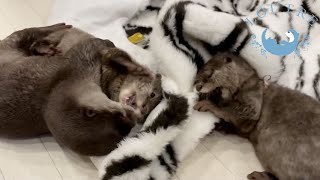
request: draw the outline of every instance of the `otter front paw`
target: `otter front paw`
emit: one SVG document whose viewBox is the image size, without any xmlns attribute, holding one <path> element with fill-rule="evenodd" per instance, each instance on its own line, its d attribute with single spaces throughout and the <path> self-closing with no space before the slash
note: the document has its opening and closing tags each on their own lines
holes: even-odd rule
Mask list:
<svg viewBox="0 0 320 180">
<path fill-rule="evenodd" d="M 257 171 L 253 172 L 246 177 L 250 180 L 277 180 L 277 178 L 271 174 L 267 172 L 255 172 Z"/>
<path fill-rule="evenodd" d="M 55 25 L 47 26 L 38 28 L 34 28 L 45 33 L 48 33 L 45 35 L 48 35 L 54 32 L 66 29 L 68 29 L 72 28 L 72 25 L 67 25 L 64 23 L 60 23 L 56 24 L 53 24 Z"/>
<path fill-rule="evenodd" d="M 199 101 L 194 107 L 194 111 L 195 110 L 202 112 L 214 112 L 214 109 L 218 108 L 213 104 L 213 103 L 208 100 L 201 100 L 203 101 Z"/>
<path fill-rule="evenodd" d="M 33 43 L 30 48 L 30 51 L 32 55 L 50 56 L 54 56 L 59 54 L 62 52 L 56 47 L 57 45 L 57 43 L 51 42 L 47 40 L 43 39 L 44 40 L 38 40 Z"/>
<path fill-rule="evenodd" d="M 124 108 L 125 112 L 124 117 L 130 121 L 136 123 L 136 122 L 140 123 L 138 122 L 142 121 L 141 119 L 141 115 L 140 115 L 133 110 L 133 109 L 129 107 L 130 108 Z"/>
</svg>

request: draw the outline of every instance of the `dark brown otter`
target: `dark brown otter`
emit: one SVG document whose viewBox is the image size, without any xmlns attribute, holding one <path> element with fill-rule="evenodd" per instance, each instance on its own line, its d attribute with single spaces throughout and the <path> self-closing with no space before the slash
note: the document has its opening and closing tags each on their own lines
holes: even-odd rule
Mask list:
<svg viewBox="0 0 320 180">
<path fill-rule="evenodd" d="M 285 180 L 320 179 L 320 106 L 319 102 L 308 96 L 301 93 L 272 83 L 268 84 L 261 80 L 253 68 L 243 59 L 230 53 L 225 53 L 214 56 L 198 74 L 195 86 L 198 91 L 206 97 L 197 104 L 194 108 L 200 111 L 208 111 L 230 123 L 235 129 L 238 134 L 248 138 L 254 145 L 257 155 L 267 172 L 255 172 L 247 176 L 249 179 L 260 180 L 280 179 Z M 211 95 L 219 93 L 219 98 L 210 99 Z"/>
<path fill-rule="evenodd" d="M 128 104 L 112 100 L 106 95 L 112 91 L 122 91 L 127 89 L 131 90 L 135 88 L 124 88 L 132 83 L 137 83 L 139 79 L 148 87 L 149 96 L 155 97 L 148 109 L 149 112 L 161 98 L 152 94 L 162 94 L 157 91 L 152 91 L 159 83 L 160 79 L 144 67 L 136 63 L 124 52 L 114 46 L 112 42 L 95 38 L 88 34 L 63 24 L 46 27 L 25 29 L 14 33 L 0 42 L 0 136 L 12 138 L 25 138 L 50 133 L 56 138 L 58 142 L 70 148 L 76 152 L 86 155 L 103 155 L 113 150 L 121 139 L 128 134 L 138 119 L 148 112 L 138 108 L 134 108 Z M 125 78 L 120 89 L 112 84 L 113 80 L 120 76 Z M 142 89 L 139 93 L 146 93 Z M 104 84 L 111 85 L 105 88 Z"/>
</svg>

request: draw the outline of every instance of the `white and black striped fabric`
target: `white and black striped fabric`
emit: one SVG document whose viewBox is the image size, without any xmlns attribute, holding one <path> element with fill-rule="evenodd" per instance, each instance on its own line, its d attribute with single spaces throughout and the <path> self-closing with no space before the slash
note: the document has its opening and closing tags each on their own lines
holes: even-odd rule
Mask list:
<svg viewBox="0 0 320 180">
<path fill-rule="evenodd" d="M 175 172 L 178 162 L 176 154 L 176 150 L 172 141 L 180 134 L 183 127 L 187 122 L 197 99 L 197 95 L 194 93 L 180 93 L 174 82 L 164 78 L 163 83 L 165 93 L 164 94 L 165 100 L 157 107 L 159 111 L 157 111 L 149 116 L 149 118 L 140 132 L 131 137 L 127 138 L 120 143 L 117 149 L 110 153 L 104 160 L 100 169 L 100 175 L 103 180 L 120 179 L 162 179 L 169 179 Z"/>
<path fill-rule="evenodd" d="M 171 178 L 179 164 L 195 147 L 201 138 L 208 134 L 213 128 L 218 119 L 209 114 L 190 111 L 194 99 L 184 95 L 192 92 L 194 80 L 197 72 L 214 54 L 224 51 L 230 51 L 243 57 L 255 68 L 261 77 L 268 75 L 272 77 L 271 81 L 276 82 L 282 85 L 299 91 L 315 98 L 320 99 L 320 7 L 320 0 L 305 0 L 295 1 L 285 0 L 274 2 L 270 0 L 156 0 L 150 0 L 150 4 L 144 11 L 137 14 L 124 28 L 128 36 L 138 32 L 144 34 L 148 41 L 141 47 L 153 53 L 158 65 L 161 74 L 172 79 L 177 85 L 177 93 L 159 105 L 151 115 L 145 125 L 143 130 L 133 137 L 129 137 L 119 144 L 119 148 L 114 151 L 106 158 L 100 171 L 101 178 L 105 180 L 109 179 L 166 180 Z M 309 44 L 298 53 L 294 53 L 281 57 L 267 53 L 255 46 L 254 41 L 261 43 L 261 35 L 265 28 L 269 30 L 267 35 L 280 41 L 287 40 L 285 34 L 289 29 L 294 29 L 300 33 L 300 37 L 309 37 Z M 175 103 L 180 103 L 178 107 Z M 304 40 L 301 38 L 300 43 Z"/>
</svg>

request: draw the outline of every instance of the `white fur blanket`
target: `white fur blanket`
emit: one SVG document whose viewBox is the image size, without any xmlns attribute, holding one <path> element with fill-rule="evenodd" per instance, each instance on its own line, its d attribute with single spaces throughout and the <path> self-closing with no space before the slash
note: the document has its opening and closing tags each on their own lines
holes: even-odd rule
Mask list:
<svg viewBox="0 0 320 180">
<path fill-rule="evenodd" d="M 119 47 L 127 51 L 139 62 L 148 66 L 155 71 L 159 71 L 168 78 L 169 85 L 165 82 L 164 89 L 177 85 L 176 91 L 182 94 L 192 91 L 191 85 L 199 63 L 205 63 L 216 51 L 227 50 L 235 51 L 245 58 L 258 72 L 261 77 L 270 75 L 272 81 L 307 94 L 315 98 L 320 98 L 320 87 L 319 83 L 320 75 L 320 28 L 319 21 L 312 22 L 312 27 L 310 20 L 319 18 L 320 12 L 320 0 L 289 1 L 273 2 L 274 1 L 246 0 L 240 1 L 218 0 L 214 1 L 202 0 L 187 1 L 183 0 L 117 0 L 111 1 L 71 0 L 67 1 L 57 0 L 49 23 L 64 22 L 69 23 L 91 33 L 97 37 L 110 39 Z M 187 122 L 178 128 L 178 132 L 163 134 L 155 134 L 147 140 L 145 136 L 137 139 L 129 139 L 121 143 L 117 149 L 107 157 L 100 166 L 101 161 L 97 160 L 96 163 L 100 168 L 101 177 L 105 179 L 168 179 L 172 176 L 170 171 L 161 169 L 161 164 L 158 157 L 165 157 L 169 155 L 165 149 L 168 143 L 173 146 L 177 160 L 181 162 L 197 144 L 202 137 L 209 133 L 217 119 L 211 115 L 204 113 L 192 112 Z M 286 40 L 285 32 L 291 29 L 297 30 L 300 34 L 298 50 L 286 56 L 279 56 L 263 50 L 261 35 L 266 28 L 270 31 L 267 35 L 276 39 Z M 129 156 L 144 154 L 151 161 L 150 165 L 143 167 L 136 167 L 110 177 L 106 178 L 107 169 L 113 163 L 124 159 Z M 144 43 L 135 46 L 126 39 L 137 32 L 142 33 L 144 37 Z M 151 114 L 147 121 L 145 126 L 150 125 L 157 116 L 166 106 L 164 101 Z M 167 141 L 156 147 L 161 149 L 146 148 L 161 136 Z M 182 19 L 183 26 L 182 31 L 184 37 L 179 37 L 179 27 L 175 26 Z M 140 142 L 142 147 L 130 146 L 133 141 Z M 176 164 L 165 162 L 169 168 L 175 169 Z M 178 16 L 180 11 L 185 12 L 183 17 Z M 290 8 L 285 4 L 293 4 Z"/>
</svg>

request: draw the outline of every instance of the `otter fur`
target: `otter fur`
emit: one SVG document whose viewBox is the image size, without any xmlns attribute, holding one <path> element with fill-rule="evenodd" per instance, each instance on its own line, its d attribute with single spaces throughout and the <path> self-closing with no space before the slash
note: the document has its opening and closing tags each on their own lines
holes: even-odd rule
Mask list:
<svg viewBox="0 0 320 180">
<path fill-rule="evenodd" d="M 206 111 L 211 112 L 232 125 L 236 133 L 248 138 L 253 143 L 256 153 L 262 164 L 265 168 L 266 172 L 254 172 L 248 175 L 248 179 L 261 180 L 269 180 L 273 179 L 288 180 L 307 180 L 320 179 L 320 106 L 319 102 L 304 94 L 273 83 L 267 83 L 262 79 L 260 79 L 254 69 L 242 58 L 229 53 L 222 53 L 213 57 L 198 74 L 195 87 L 202 96 L 202 100 L 195 105 L 194 109 L 201 111 Z"/>
<path fill-rule="evenodd" d="M 133 61 L 127 53 L 115 47 L 111 41 L 96 38 L 84 32 L 64 24 L 57 24 L 52 26 L 26 29 L 15 32 L 0 42 L 0 136 L 10 138 L 24 138 L 33 137 L 48 133 L 52 134 L 59 143 L 82 155 L 105 155 L 115 148 L 117 143 L 130 132 L 131 128 L 138 122 L 160 101 L 159 89 L 154 86 L 159 85 L 160 77 L 153 74 L 146 68 Z M 121 102 L 118 98 L 110 99 L 107 95 L 114 91 L 120 95 L 122 91 L 127 90 L 135 90 L 135 94 L 121 95 L 127 101 Z M 147 90 L 138 91 L 130 82 L 139 84 L 140 80 L 145 85 Z M 123 79 L 120 88 L 111 83 L 120 77 Z M 146 103 L 146 97 L 153 97 L 152 105 Z M 144 93 L 144 99 L 138 98 L 139 93 Z M 126 99 L 128 95 L 130 100 Z"/>
</svg>

